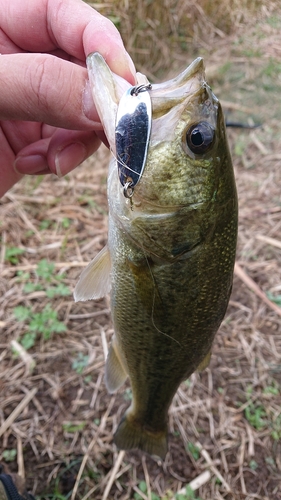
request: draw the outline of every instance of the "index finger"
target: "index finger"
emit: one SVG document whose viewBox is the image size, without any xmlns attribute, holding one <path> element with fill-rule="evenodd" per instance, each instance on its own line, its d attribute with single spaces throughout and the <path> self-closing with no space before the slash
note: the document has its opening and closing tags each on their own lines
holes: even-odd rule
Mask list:
<svg viewBox="0 0 281 500">
<path fill-rule="evenodd" d="M 87 55 L 92 52 L 98 52 L 102 55 L 113 72 L 114 72 L 134 84 L 135 69 L 131 59 L 125 49 L 120 35 L 113 23 L 84 2 L 80 0 L 14 0 L 10 2 L 0 0 L 0 26 L 13 43 L 25 51 L 34 52 L 48 52 L 60 48 L 72 57 L 84 62 Z"/>
</svg>

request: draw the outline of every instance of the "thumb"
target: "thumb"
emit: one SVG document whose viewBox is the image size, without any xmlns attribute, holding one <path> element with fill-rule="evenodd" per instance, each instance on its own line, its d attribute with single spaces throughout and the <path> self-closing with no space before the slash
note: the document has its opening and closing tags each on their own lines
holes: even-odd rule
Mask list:
<svg viewBox="0 0 281 500">
<path fill-rule="evenodd" d="M 21 53 L 21 54 L 0 55 L 0 120 L 25 120 L 46 123 L 57 127 L 80 130 L 102 129 L 96 109 L 88 91 L 86 91 L 88 78 L 86 69 L 78 65 L 49 54 L 37 54 Z"/>
</svg>

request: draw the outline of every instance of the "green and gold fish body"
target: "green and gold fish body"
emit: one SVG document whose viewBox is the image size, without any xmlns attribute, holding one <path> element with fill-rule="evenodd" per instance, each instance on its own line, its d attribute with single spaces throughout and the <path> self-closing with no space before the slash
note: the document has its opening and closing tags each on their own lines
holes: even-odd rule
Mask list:
<svg viewBox="0 0 281 500">
<path fill-rule="evenodd" d="M 138 448 L 164 458 L 167 447 L 167 429 L 168 409 L 179 384 L 208 359 L 215 334 L 224 316 L 231 291 L 237 232 L 237 199 L 232 164 L 228 148 L 223 117 L 219 103 L 205 82 L 202 60 L 198 58 L 187 70 L 174 80 L 153 86 L 151 91 L 152 111 L 152 127 L 145 168 L 130 200 L 124 196 L 124 189 L 120 182 L 116 160 L 111 163 L 108 182 L 109 216 L 108 254 L 103 252 L 82 275 L 77 287 L 76 299 L 98 298 L 104 291 L 92 293 L 96 276 L 102 274 L 101 269 L 110 266 L 110 277 L 103 281 L 111 284 L 111 307 L 115 333 L 106 366 L 106 383 L 110 392 L 117 391 L 128 375 L 131 383 L 133 399 L 115 434 L 115 443 L 122 449 Z M 104 67 L 99 57 L 95 56 L 95 72 Z M 205 133 L 208 144 L 199 146 Z M 195 130 L 195 146 L 189 136 Z M 115 98 L 118 104 L 118 93 L 115 86 Z"/>
</svg>

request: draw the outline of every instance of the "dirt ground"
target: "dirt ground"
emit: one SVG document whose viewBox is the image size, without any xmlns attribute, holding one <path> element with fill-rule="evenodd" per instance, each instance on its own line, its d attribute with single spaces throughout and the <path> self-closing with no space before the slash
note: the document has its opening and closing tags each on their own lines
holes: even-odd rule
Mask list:
<svg viewBox="0 0 281 500">
<path fill-rule="evenodd" d="M 233 290 L 225 318 L 215 339 L 211 363 L 203 373 L 197 373 L 181 385 L 174 398 L 169 417 L 169 452 L 163 464 L 139 452 L 119 452 L 113 444 L 112 436 L 131 398 L 129 383 L 112 396 L 107 394 L 103 378 L 105 354 L 113 332 L 108 298 L 96 302 L 74 303 L 72 293 L 81 271 L 107 241 L 107 213 L 106 180 L 109 155 L 104 148 L 63 180 L 53 177 L 25 178 L 0 201 L 0 266 L 0 461 L 26 478 L 27 485 L 38 500 L 135 499 L 222 500 L 281 500 L 281 146 L 281 11 L 273 14 L 264 7 L 259 18 L 245 30 L 242 25 L 234 34 L 219 37 L 214 50 L 202 43 L 197 53 L 204 56 L 209 82 L 222 103 L 227 120 L 261 125 L 254 129 L 228 128 L 228 134 L 233 158 L 239 198 L 239 234 Z M 181 493 L 174 496 L 197 477 L 201 486 Z M 178 70 L 183 68 L 183 60 L 178 60 Z"/>
</svg>

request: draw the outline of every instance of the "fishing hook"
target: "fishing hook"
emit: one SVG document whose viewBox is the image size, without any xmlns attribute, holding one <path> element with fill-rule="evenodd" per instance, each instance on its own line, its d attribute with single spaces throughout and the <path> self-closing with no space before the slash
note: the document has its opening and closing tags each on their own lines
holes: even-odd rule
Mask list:
<svg viewBox="0 0 281 500">
<path fill-rule="evenodd" d="M 126 182 L 125 186 L 124 184 L 123 192 L 124 196 L 129 199 L 132 198 L 132 197 L 134 193 L 134 189 L 133 184 L 130 180 L 129 182 Z"/>
</svg>

